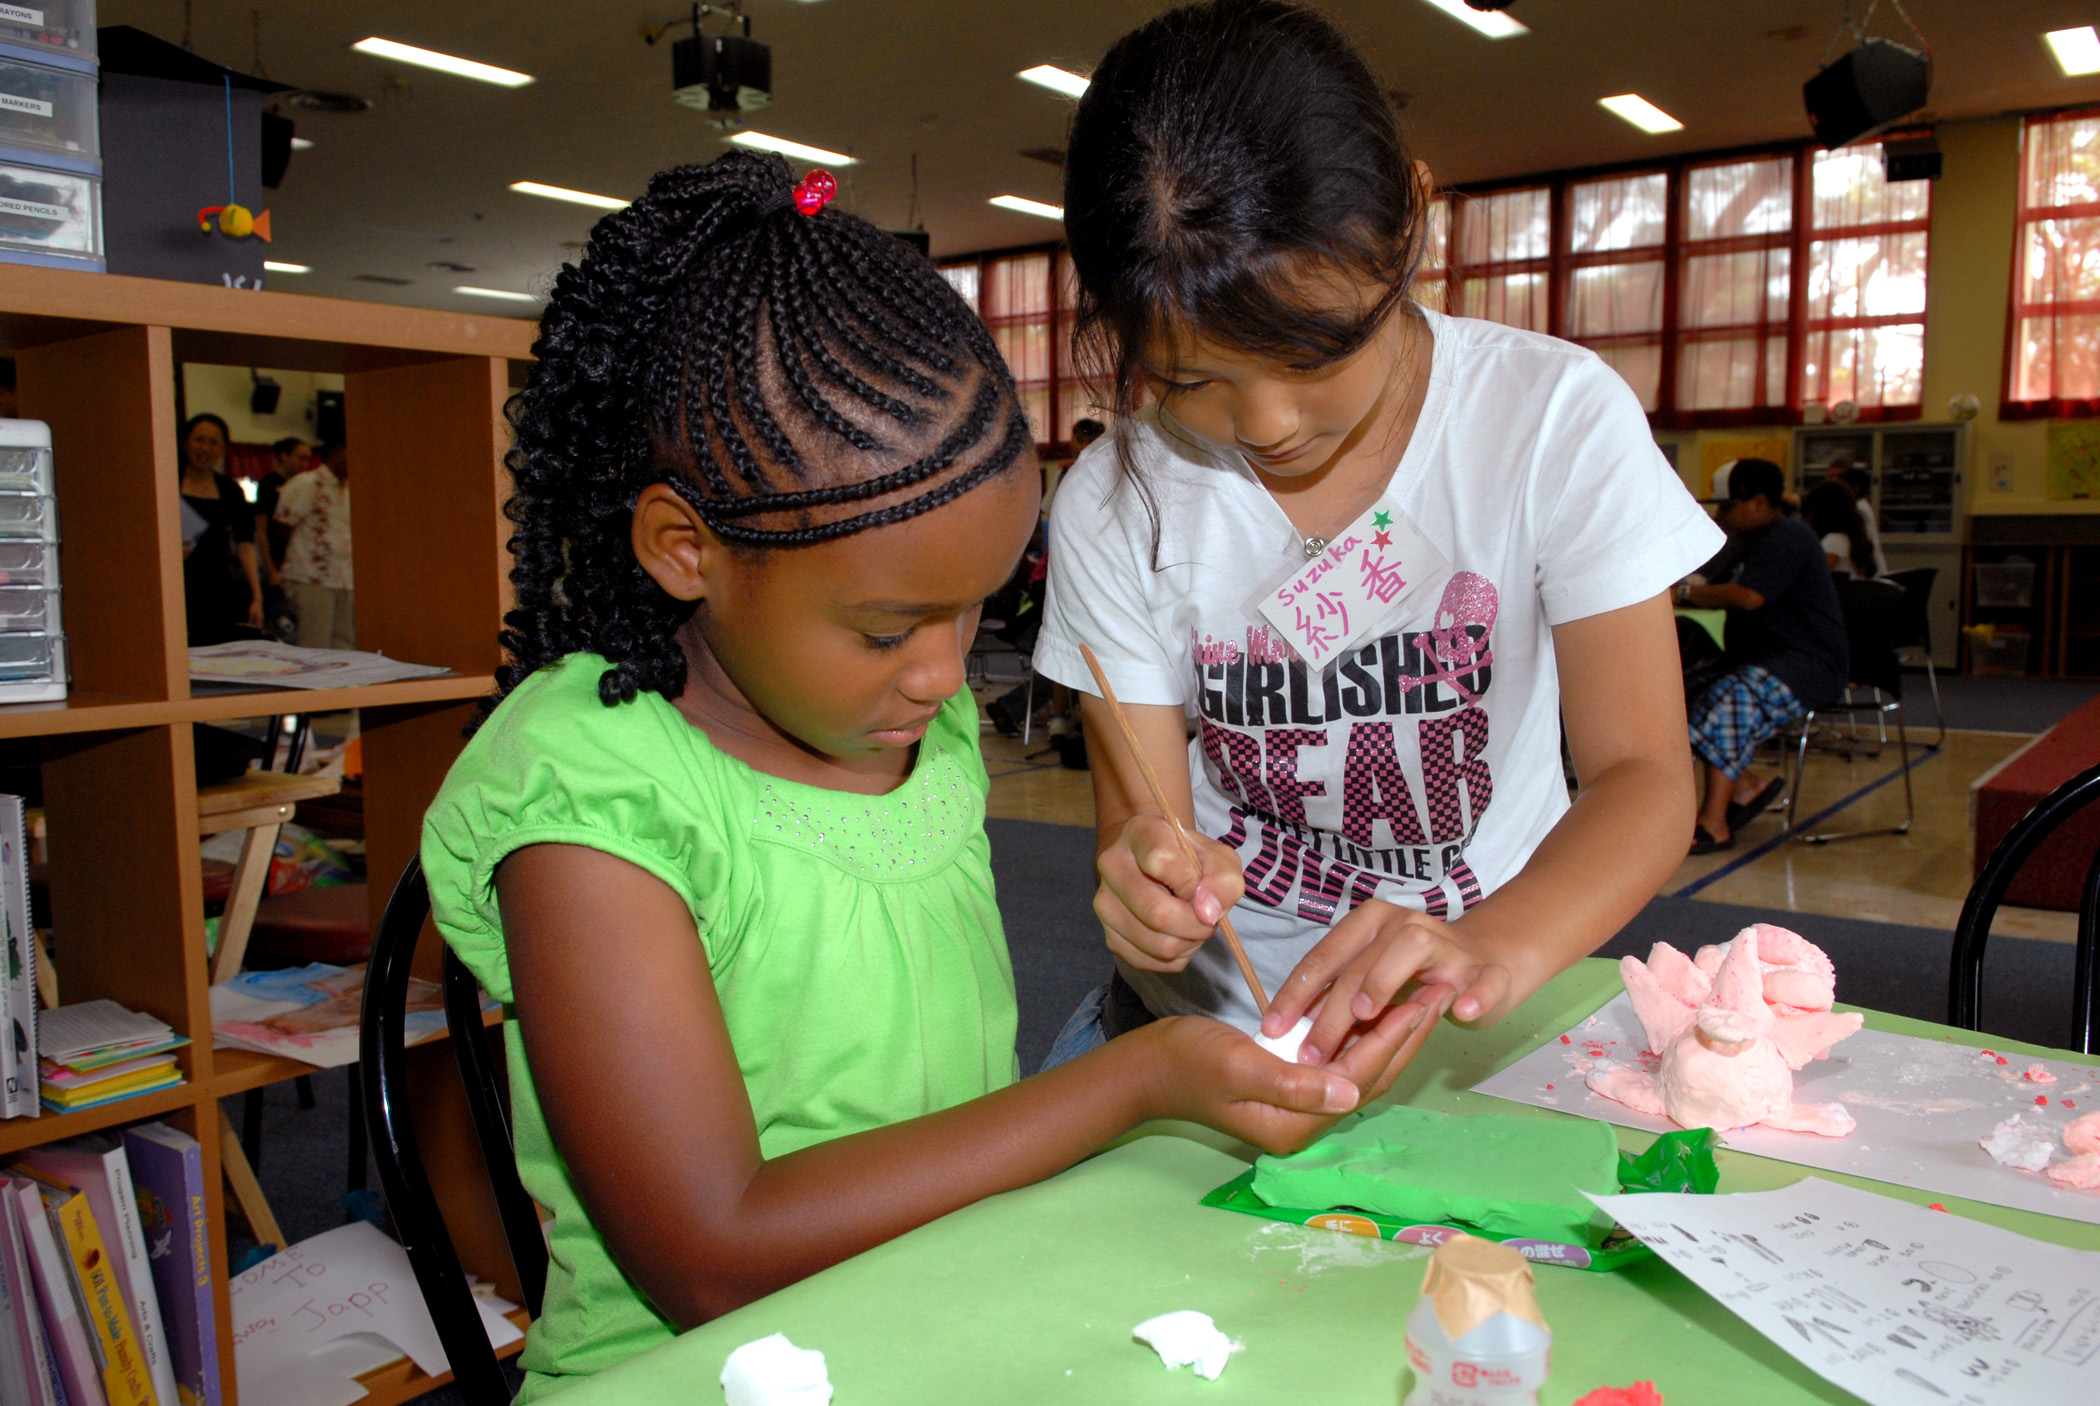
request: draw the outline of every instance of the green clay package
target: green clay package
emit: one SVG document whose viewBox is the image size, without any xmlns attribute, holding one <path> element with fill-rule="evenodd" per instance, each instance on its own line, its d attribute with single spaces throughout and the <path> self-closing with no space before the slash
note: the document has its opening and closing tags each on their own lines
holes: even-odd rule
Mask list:
<svg viewBox="0 0 2100 1406">
<path fill-rule="evenodd" d="M 1491 1115 L 1468 1118 L 1396 1105 L 1345 1120 L 1326 1136 L 1289 1158 L 1261 1157 L 1252 1169 L 1203 1197 L 1202 1204 L 1280 1221 L 1434 1246 L 1455 1230 L 1508 1244 L 1535 1262 L 1596 1270 L 1614 1269 L 1652 1253 L 1616 1227 L 1581 1194 L 1664 1191 L 1710 1194 L 1718 1181 L 1710 1129 L 1668 1133 L 1637 1158 L 1621 1154 L 1611 1126 L 1587 1120 Z"/>
</svg>

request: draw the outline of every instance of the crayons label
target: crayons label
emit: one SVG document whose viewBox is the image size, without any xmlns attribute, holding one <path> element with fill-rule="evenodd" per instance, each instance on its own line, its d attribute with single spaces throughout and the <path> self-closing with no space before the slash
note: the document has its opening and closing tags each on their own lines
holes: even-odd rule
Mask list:
<svg viewBox="0 0 2100 1406">
<path fill-rule="evenodd" d="M 7 20 L 22 24 L 41 27 L 45 24 L 45 11 L 38 9 L 0 4 L 0 20 Z"/>
</svg>

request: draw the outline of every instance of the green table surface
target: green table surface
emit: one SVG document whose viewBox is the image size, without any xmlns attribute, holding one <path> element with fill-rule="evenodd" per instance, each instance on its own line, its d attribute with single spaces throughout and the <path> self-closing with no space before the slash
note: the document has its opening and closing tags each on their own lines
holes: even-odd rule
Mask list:
<svg viewBox="0 0 2100 1406">
<path fill-rule="evenodd" d="M 1255 1149 L 1189 1124 L 1153 1124 L 1055 1179 L 978 1203 L 724 1317 L 562 1392 L 564 1405 L 720 1401 L 719 1373 L 731 1349 L 774 1332 L 825 1353 L 837 1403 L 1176 1402 L 1398 1406 L 1413 1383 L 1404 1355 L 1404 1324 L 1418 1297 L 1425 1252 L 1198 1206 L 1199 1197 L 1245 1169 Z M 1540 1266 L 1537 1298 L 1554 1334 L 1552 1380 L 1539 1396 L 1544 1406 L 1565 1406 L 1595 1386 L 1653 1379 L 1671 1406 L 1857 1401 L 1800 1365 L 1659 1259 L 1610 1274 Z M 1576 1024 L 1620 990 L 1615 963 L 1588 958 L 1554 980 L 1498 1027 L 1480 1032 L 1442 1025 L 1387 1097 L 1452 1113 L 1571 1117 L 1470 1092 L 1470 1086 Z M 1952 1212 L 2066 1246 L 2100 1250 L 2100 1227 L 1723 1151 L 1720 1191 L 1772 1190 L 1814 1174 L 1920 1204 L 1939 1200 Z M 1244 1346 L 1215 1383 L 1167 1369 L 1129 1333 L 1143 1319 L 1176 1309 L 1201 1309 Z M 1870 1028 L 2042 1056 L 2065 1053 L 1867 1011 Z M 1617 1128 L 1622 1148 L 1638 1152 L 1653 1136 Z"/>
<path fill-rule="evenodd" d="M 1717 646 L 1725 647 L 1725 628 L 1727 612 L 1723 609 L 1709 609 L 1685 607 L 1679 607 L 1674 610 L 1675 616 L 1692 620 L 1706 630 Z"/>
</svg>

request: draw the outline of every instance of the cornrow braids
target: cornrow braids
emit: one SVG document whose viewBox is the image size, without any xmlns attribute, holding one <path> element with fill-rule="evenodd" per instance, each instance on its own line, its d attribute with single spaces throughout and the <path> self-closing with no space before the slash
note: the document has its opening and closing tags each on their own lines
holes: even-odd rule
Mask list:
<svg viewBox="0 0 2100 1406">
<path fill-rule="evenodd" d="M 598 689 L 608 705 L 650 690 L 675 698 L 686 684 L 686 661 L 673 636 L 696 606 L 673 599 L 643 570 L 630 545 L 631 514 L 643 488 L 667 482 L 723 541 L 740 550 L 790 549 L 825 542 L 928 513 L 1015 466 L 1033 440 L 1010 375 L 983 323 L 921 255 L 856 216 L 828 208 L 809 218 L 791 210 L 791 169 L 778 157 L 734 151 L 710 163 L 659 172 L 642 198 L 598 222 L 580 261 L 561 270 L 541 322 L 531 382 L 505 408 L 516 437 L 510 453 L 514 605 L 500 638 L 507 656 L 481 717 L 537 668 L 582 650 L 610 660 Z"/>
</svg>

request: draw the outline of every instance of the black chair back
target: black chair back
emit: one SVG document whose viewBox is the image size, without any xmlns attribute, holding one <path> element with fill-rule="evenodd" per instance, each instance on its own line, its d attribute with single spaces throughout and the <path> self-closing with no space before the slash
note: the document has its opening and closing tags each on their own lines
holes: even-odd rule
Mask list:
<svg viewBox="0 0 2100 1406">
<path fill-rule="evenodd" d="M 407 1103 L 406 1007 L 416 945 L 430 910 L 429 892 L 418 858 L 412 858 L 398 879 L 373 939 L 363 1002 L 360 1041 L 365 1116 L 390 1215 L 413 1270 L 463 1397 L 472 1406 L 508 1406 L 512 1393 L 492 1348 L 418 1151 L 412 1115 Z M 511 1134 L 499 1084 L 487 1050 L 477 982 L 449 949 L 445 954 L 442 987 L 450 1040 L 527 1308 L 535 1318 L 540 1315 L 549 1259 L 535 1209 L 517 1176 Z"/>
<path fill-rule="evenodd" d="M 1937 568 L 1925 567 L 1890 573 L 1884 579 L 1897 585 L 1903 592 L 1902 604 L 1897 618 L 1894 643 L 1898 648 L 1913 647 L 1932 648 L 1929 606 L 1931 592 L 1937 576 Z"/>
<path fill-rule="evenodd" d="M 2100 764 L 2060 785 L 2013 826 L 1995 847 L 1968 894 L 1955 934 L 1950 977 L 1949 1024 L 1965 1029 L 1981 1030 L 1980 1007 L 1984 951 L 1993 919 L 2015 875 L 2030 856 L 2070 817 L 2100 799 Z M 2100 1033 L 2095 1026 L 2096 1004 L 2100 1004 L 2100 971 L 2096 971 L 2096 949 L 2100 949 L 2100 850 L 2096 850 L 2085 875 L 2079 912 L 2072 998 L 2072 1038 L 2080 1052 L 2100 1054 Z"/>
<path fill-rule="evenodd" d="M 1905 591 L 1889 581 L 1846 577 L 1834 581 L 1847 635 L 1850 654 L 1849 683 L 1878 687 L 1891 698 L 1901 698 L 1901 669 L 1896 654 L 1900 621 L 1905 602 Z"/>
</svg>

